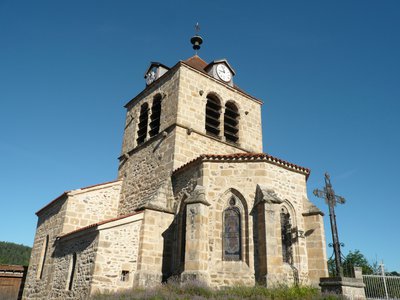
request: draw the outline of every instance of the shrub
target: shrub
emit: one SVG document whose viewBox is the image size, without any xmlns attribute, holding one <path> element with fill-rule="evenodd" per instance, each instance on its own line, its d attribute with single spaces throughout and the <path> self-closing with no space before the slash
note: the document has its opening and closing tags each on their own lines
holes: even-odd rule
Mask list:
<svg viewBox="0 0 400 300">
<path fill-rule="evenodd" d="M 287 287 L 283 285 L 272 289 L 268 289 L 262 286 L 247 287 L 243 286 L 227 287 L 219 289 L 212 289 L 199 282 L 193 281 L 180 284 L 178 280 L 173 280 L 165 284 L 150 288 L 136 288 L 122 292 L 99 294 L 91 298 L 94 300 L 129 300 L 133 299 L 156 300 L 197 300 L 214 299 L 229 300 L 252 299 L 283 300 L 287 299 L 300 300 L 334 300 L 343 298 L 333 294 L 322 295 L 317 288 L 306 286 Z"/>
</svg>

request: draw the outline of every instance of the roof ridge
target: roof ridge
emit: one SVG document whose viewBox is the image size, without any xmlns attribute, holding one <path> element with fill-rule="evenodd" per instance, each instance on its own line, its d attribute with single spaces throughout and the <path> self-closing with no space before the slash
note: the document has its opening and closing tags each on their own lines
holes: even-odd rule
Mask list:
<svg viewBox="0 0 400 300">
<path fill-rule="evenodd" d="M 74 191 L 84 190 L 99 186 L 109 184 L 115 183 L 122 180 L 118 179 L 116 180 L 110 181 L 102 183 L 92 185 L 83 187 L 81 188 L 70 190 L 65 191 L 54 199 L 48 203 L 40 209 L 35 213 L 37 215 L 42 211 L 56 202 L 64 196 L 65 196 Z"/>
<path fill-rule="evenodd" d="M 108 219 L 91 224 L 88 225 L 77 229 L 57 237 L 57 239 L 60 239 L 78 232 L 86 230 L 92 228 L 97 227 L 101 225 L 126 218 L 131 216 L 136 215 L 143 212 L 143 210 L 139 211 L 132 213 L 121 216 L 109 219 Z"/>
<path fill-rule="evenodd" d="M 185 62 L 195 59 L 200 60 L 207 64 L 207 62 L 201 58 L 201 57 L 196 54 L 190 57 L 183 61 Z"/>
</svg>

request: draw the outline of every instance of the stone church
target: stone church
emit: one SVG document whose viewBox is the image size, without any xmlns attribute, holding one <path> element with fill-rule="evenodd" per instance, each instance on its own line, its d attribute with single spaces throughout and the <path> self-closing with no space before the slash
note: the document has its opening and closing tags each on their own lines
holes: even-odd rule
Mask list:
<svg viewBox="0 0 400 300">
<path fill-rule="evenodd" d="M 82 299 L 98 292 L 123 290 L 138 286 L 148 286 L 164 282 L 171 278 L 200 281 L 212 287 L 262 284 L 270 287 L 280 283 L 318 285 L 320 277 L 327 277 L 326 248 L 322 212 L 307 199 L 306 183 L 311 170 L 262 152 L 261 101 L 242 90 L 234 82 L 235 70 L 226 59 L 206 62 L 196 55 L 171 67 L 153 61 L 145 73 L 146 88 L 125 105 L 126 119 L 117 180 L 65 192 L 36 212 L 38 223 L 23 298 L 28 299 Z"/>
</svg>

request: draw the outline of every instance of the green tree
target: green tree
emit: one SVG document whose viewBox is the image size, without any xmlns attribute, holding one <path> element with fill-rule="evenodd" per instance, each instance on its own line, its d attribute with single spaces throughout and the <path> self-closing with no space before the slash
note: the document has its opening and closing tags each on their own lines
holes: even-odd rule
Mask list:
<svg viewBox="0 0 400 300">
<path fill-rule="evenodd" d="M 354 252 L 350 251 L 345 258 L 343 262 L 343 269 L 347 268 L 349 269 L 353 267 L 361 267 L 362 269 L 362 273 L 366 275 L 375 273 L 371 265 L 365 257 L 359 250 L 355 250 Z"/>
<path fill-rule="evenodd" d="M 8 242 L 0 242 L 0 264 L 23 265 L 27 266 L 28 265 L 31 252 L 31 247 L 26 246 Z"/>
<path fill-rule="evenodd" d="M 343 266 L 344 275 L 347 276 L 351 275 L 353 271 L 353 267 L 361 267 L 362 269 L 363 274 L 367 275 L 375 273 L 374 272 L 374 268 L 368 261 L 365 257 L 359 250 L 358 250 L 353 251 L 355 252 L 351 251 L 342 259 L 342 268 Z M 333 257 L 331 257 L 328 261 L 328 271 L 331 277 L 335 274 L 335 262 Z"/>
</svg>

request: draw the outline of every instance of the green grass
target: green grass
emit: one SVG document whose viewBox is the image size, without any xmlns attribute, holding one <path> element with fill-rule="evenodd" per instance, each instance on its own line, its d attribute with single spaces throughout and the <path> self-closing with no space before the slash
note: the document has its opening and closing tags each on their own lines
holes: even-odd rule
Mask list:
<svg viewBox="0 0 400 300">
<path fill-rule="evenodd" d="M 318 289 L 313 287 L 305 286 L 290 287 L 282 286 L 276 288 L 270 289 L 261 286 L 249 287 L 242 286 L 228 287 L 217 289 L 213 289 L 209 288 L 204 285 L 197 282 L 189 282 L 181 285 L 178 283 L 170 283 L 147 289 L 137 288 L 123 292 L 117 293 L 99 294 L 91 298 L 94 300 L 129 300 L 134 299 L 157 300 L 194 300 L 215 299 L 228 300 L 251 299 L 284 300 L 288 299 L 299 300 L 331 300 L 344 299 L 335 295 L 322 295 Z"/>
</svg>

